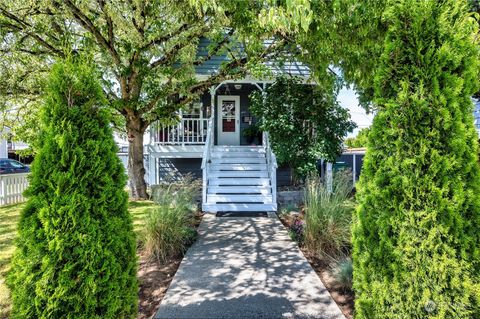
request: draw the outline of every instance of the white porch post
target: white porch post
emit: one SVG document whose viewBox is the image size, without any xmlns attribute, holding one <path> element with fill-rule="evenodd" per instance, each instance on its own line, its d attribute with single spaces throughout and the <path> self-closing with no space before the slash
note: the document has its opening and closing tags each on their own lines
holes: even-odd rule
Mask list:
<svg viewBox="0 0 480 319">
<path fill-rule="evenodd" d="M 326 165 L 326 179 L 327 191 L 331 193 L 333 192 L 333 165 L 331 162 L 327 162 Z"/>
<path fill-rule="evenodd" d="M 148 157 L 148 169 L 149 173 L 148 175 L 149 185 L 151 186 L 155 184 L 156 184 L 156 173 L 155 168 L 156 170 L 155 163 L 155 157 L 153 156 L 152 155 L 150 150 Z"/>
<path fill-rule="evenodd" d="M 210 117 L 214 117 L 215 107 L 215 97 L 217 88 L 213 86 L 209 89 L 211 97 L 210 110 Z"/>
<path fill-rule="evenodd" d="M 353 153 L 353 167 L 352 171 L 353 177 L 353 187 L 355 187 L 356 181 L 356 155 L 357 154 Z"/>
</svg>

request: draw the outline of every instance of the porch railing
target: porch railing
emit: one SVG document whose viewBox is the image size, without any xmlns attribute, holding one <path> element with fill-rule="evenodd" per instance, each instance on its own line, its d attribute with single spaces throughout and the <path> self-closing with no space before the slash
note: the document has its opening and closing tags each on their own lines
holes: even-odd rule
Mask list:
<svg viewBox="0 0 480 319">
<path fill-rule="evenodd" d="M 213 116 L 208 119 L 207 126 L 207 130 L 204 150 L 201 167 L 202 171 L 202 203 L 207 203 L 207 193 L 208 173 L 209 167 L 208 163 L 210 162 L 211 152 L 213 147 L 214 141 L 214 131 L 213 127 L 214 121 Z"/>
<path fill-rule="evenodd" d="M 172 125 L 155 125 L 151 131 L 152 136 L 151 137 L 154 144 L 169 145 L 202 145 L 206 143 L 207 135 L 207 128 L 209 119 L 201 118 L 182 118 L 178 124 Z"/>
<path fill-rule="evenodd" d="M 271 146 L 269 139 L 269 133 L 264 131 L 262 134 L 263 134 L 263 146 L 265 151 L 267 162 L 267 168 L 270 180 L 271 180 L 272 194 L 273 203 L 277 204 L 277 181 L 276 174 L 278 166 L 277 162 L 276 157 L 271 147 Z"/>
</svg>

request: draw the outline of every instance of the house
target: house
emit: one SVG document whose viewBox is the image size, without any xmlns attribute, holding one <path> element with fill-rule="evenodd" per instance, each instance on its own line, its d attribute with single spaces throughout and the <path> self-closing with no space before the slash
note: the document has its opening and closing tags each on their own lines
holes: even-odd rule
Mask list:
<svg viewBox="0 0 480 319">
<path fill-rule="evenodd" d="M 474 121 L 475 127 L 480 137 L 480 99 L 476 98 L 474 98 L 473 100 L 472 98 L 474 105 Z"/>
<path fill-rule="evenodd" d="M 0 137 L 0 158 L 7 158 L 8 156 L 8 144 L 6 139 L 1 139 Z"/>
<path fill-rule="evenodd" d="M 7 158 L 14 159 L 21 162 L 25 164 L 29 164 L 33 161 L 33 157 L 28 155 L 21 155 L 21 151 L 28 149 L 29 145 L 23 142 L 17 142 L 10 139 L 11 133 L 10 135 L 10 130 L 8 127 L 4 127 L 2 132 L 0 129 L 0 158 Z"/>
<path fill-rule="evenodd" d="M 268 132 L 264 132 L 261 141 L 251 142 L 242 134 L 258 121 L 250 112 L 250 94 L 254 91 L 263 91 L 280 75 L 288 75 L 302 77 L 306 82 L 310 82 L 310 72 L 307 66 L 297 61 L 284 62 L 281 66 L 272 61 L 267 64 L 271 71 L 272 78 L 258 79 L 249 77 L 239 80 L 218 83 L 202 94 L 198 100 L 178 114 L 180 119 L 177 125 L 152 125 L 149 134 L 149 143 L 146 147 L 148 156 L 147 165 L 149 185 L 153 185 L 185 175 L 190 174 L 203 180 L 202 209 L 206 211 L 273 211 L 277 210 L 276 195 L 277 186 L 289 183 L 291 179 L 289 168 L 278 168 L 275 156 L 269 144 Z M 196 67 L 196 76 L 200 79 L 216 72 L 227 56 L 215 56 Z M 200 57 L 208 53 L 208 40 L 200 41 L 197 55 Z"/>
</svg>

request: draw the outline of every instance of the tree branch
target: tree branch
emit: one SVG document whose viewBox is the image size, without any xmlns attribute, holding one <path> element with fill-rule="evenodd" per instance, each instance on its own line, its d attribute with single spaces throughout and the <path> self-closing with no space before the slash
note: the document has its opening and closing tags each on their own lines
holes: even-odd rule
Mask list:
<svg viewBox="0 0 480 319">
<path fill-rule="evenodd" d="M 174 37 L 179 35 L 183 32 L 189 29 L 191 25 L 186 23 L 182 25 L 178 28 L 178 29 L 166 35 L 161 36 L 155 39 L 154 39 L 142 47 L 141 50 L 145 50 L 154 45 L 158 45 L 163 43 Z"/>
<path fill-rule="evenodd" d="M 92 34 L 100 45 L 109 51 L 115 63 L 119 66 L 121 65 L 121 59 L 113 44 L 102 35 L 100 31 L 94 24 L 78 7 L 73 4 L 71 0 L 64 0 L 64 4 L 67 6 L 77 22 L 81 24 L 84 28 Z"/>
<path fill-rule="evenodd" d="M 107 23 L 108 35 L 109 42 L 110 46 L 114 47 L 114 31 L 113 22 L 111 18 L 108 14 L 105 7 L 105 0 L 97 0 L 98 3 L 105 17 L 106 23 Z"/>
<path fill-rule="evenodd" d="M 64 57 L 64 55 L 63 51 L 56 48 L 54 46 L 38 35 L 31 32 L 27 31 L 27 28 L 31 27 L 31 25 L 20 18 L 9 12 L 2 7 L 0 7 L 0 11 L 3 15 L 11 20 L 15 21 L 19 26 L 17 26 L 17 30 L 20 30 L 32 38 L 38 43 L 46 48 L 56 55 L 63 57 Z"/>
</svg>

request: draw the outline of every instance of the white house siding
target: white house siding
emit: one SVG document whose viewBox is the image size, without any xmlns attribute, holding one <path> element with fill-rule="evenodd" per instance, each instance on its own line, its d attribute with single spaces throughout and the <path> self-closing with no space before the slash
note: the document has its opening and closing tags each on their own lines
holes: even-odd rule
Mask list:
<svg viewBox="0 0 480 319">
<path fill-rule="evenodd" d="M 6 140 L 0 139 L 0 158 L 7 158 L 8 156 L 8 144 Z"/>
<path fill-rule="evenodd" d="M 475 126 L 480 137 L 480 100 L 476 99 L 474 99 L 474 120 Z"/>
</svg>

